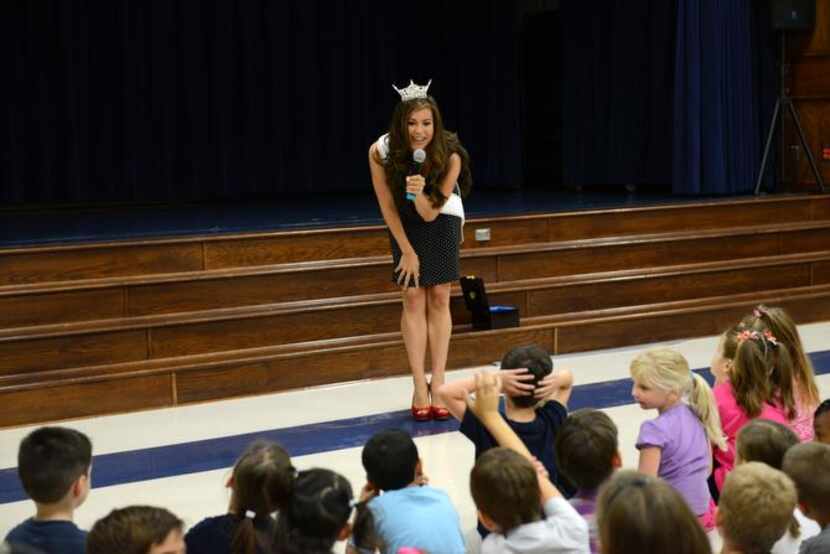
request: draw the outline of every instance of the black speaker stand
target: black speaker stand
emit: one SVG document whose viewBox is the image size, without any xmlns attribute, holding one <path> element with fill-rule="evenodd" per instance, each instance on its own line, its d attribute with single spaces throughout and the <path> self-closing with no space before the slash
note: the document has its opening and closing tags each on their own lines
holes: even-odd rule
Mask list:
<svg viewBox="0 0 830 554">
<path fill-rule="evenodd" d="M 783 121 L 783 110 L 788 110 L 794 123 L 803 149 L 808 159 L 810 166 L 819 188 L 820 192 L 825 192 L 823 180 L 812 152 L 807 142 L 797 110 L 786 88 L 786 78 L 790 67 L 786 57 L 786 31 L 781 30 L 780 93 L 777 99 L 766 140 L 765 148 L 754 191 L 754 195 L 759 195 L 767 164 L 772 141 L 779 118 Z"/>
</svg>

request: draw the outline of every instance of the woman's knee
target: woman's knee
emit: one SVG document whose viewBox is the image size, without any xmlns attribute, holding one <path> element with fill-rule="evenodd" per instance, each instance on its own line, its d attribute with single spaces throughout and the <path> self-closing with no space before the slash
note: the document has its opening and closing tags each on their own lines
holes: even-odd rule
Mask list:
<svg viewBox="0 0 830 554">
<path fill-rule="evenodd" d="M 430 287 L 427 292 L 427 297 L 429 308 L 433 310 L 444 309 L 448 309 L 450 301 L 451 285 L 448 283 Z"/>
<path fill-rule="evenodd" d="M 426 294 L 424 290 L 425 289 L 412 287 L 406 289 L 402 294 L 403 307 L 405 312 L 410 313 L 420 313 L 424 312 L 426 305 Z"/>
</svg>

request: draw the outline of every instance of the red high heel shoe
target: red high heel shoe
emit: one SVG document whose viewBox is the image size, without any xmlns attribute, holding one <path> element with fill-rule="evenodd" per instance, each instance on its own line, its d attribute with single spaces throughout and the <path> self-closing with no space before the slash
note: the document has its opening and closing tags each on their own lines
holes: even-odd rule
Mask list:
<svg viewBox="0 0 830 554">
<path fill-rule="evenodd" d="M 433 405 L 431 403 L 430 407 L 431 415 L 432 419 L 439 421 L 444 421 L 449 419 L 451 415 L 447 408 Z M 430 399 L 432 402 L 431 382 L 430 380 L 427 384 L 428 391 L 430 395 Z"/>
<path fill-rule="evenodd" d="M 414 402 L 414 391 L 413 394 L 413 399 L 411 407 L 411 414 L 413 418 L 416 422 L 423 422 L 430 421 L 433 417 L 431 406 L 429 405 L 422 407 L 417 407 Z"/>
</svg>

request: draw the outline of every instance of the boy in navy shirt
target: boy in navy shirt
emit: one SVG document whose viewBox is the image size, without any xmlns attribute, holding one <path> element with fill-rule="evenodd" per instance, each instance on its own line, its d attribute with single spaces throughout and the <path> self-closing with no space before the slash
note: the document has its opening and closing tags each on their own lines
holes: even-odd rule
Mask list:
<svg viewBox="0 0 830 554">
<path fill-rule="evenodd" d="M 42 427 L 32 432 L 21 442 L 18 455 L 18 472 L 23 488 L 36 505 L 36 514 L 11 530 L 6 537 L 7 543 L 27 545 L 42 551 L 46 554 L 85 554 L 86 533 L 77 527 L 73 521 L 74 511 L 85 501 L 91 486 L 90 479 L 92 448 L 89 438 L 82 433 L 72 429 L 57 427 Z"/>
</svg>

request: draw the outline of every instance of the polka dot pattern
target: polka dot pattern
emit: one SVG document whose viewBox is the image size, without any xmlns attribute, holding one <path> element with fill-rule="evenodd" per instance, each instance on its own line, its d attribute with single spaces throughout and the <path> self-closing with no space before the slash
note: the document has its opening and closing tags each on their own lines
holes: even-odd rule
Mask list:
<svg viewBox="0 0 830 554">
<path fill-rule="evenodd" d="M 424 222 L 409 203 L 400 210 L 401 221 L 408 239 L 415 250 L 420 262 L 420 274 L 419 285 L 422 287 L 457 281 L 459 277 L 459 251 L 461 235 L 461 218 L 441 213 L 433 222 Z M 390 240 L 393 257 L 393 281 L 397 282 L 397 276 L 394 272 L 401 258 L 401 251 L 390 232 Z M 410 282 L 410 287 L 415 285 Z"/>
</svg>

